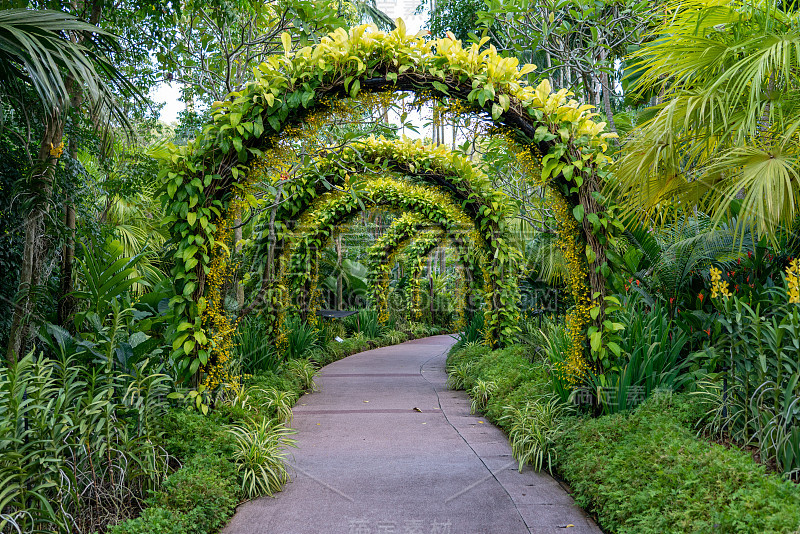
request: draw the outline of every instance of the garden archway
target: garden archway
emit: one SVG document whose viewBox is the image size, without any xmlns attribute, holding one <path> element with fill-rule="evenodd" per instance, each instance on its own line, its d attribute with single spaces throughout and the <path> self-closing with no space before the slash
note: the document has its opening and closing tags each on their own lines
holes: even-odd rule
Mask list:
<svg viewBox="0 0 800 534">
<path fill-rule="evenodd" d="M 353 217 L 362 210 L 361 200 L 365 205 L 385 207 L 411 213 L 423 213 L 427 219 L 442 227 L 448 238 L 464 245 L 470 243 L 477 247 L 486 247 L 486 256 L 496 256 L 500 253 L 498 243 L 486 242 L 475 229 L 478 225 L 441 192 L 402 180 L 386 178 L 371 178 L 364 182 L 357 198 L 345 192 L 329 192 L 319 198 L 314 204 L 314 208 L 307 210 L 299 225 L 301 232 L 295 239 L 288 240 L 279 264 L 283 268 L 288 267 L 291 274 L 284 289 L 307 288 L 302 291 L 309 300 L 300 303 L 300 307 L 308 310 L 310 318 L 317 308 L 314 296 L 316 272 L 315 268 L 317 251 L 323 248 L 333 233 L 333 228 Z M 491 282 L 483 291 L 487 297 L 486 325 L 486 340 L 495 345 L 510 325 L 516 325 L 518 319 L 517 296 L 513 292 L 516 288 L 515 270 L 509 269 L 500 272 L 496 279 L 488 269 L 482 279 Z M 496 294 L 502 290 L 506 292 L 509 304 L 497 305 Z M 507 254 L 520 254 L 512 247 L 507 247 Z"/>
<path fill-rule="evenodd" d="M 419 285 L 415 277 L 419 276 L 421 269 L 416 268 L 432 251 L 446 241 L 451 241 L 456 250 L 466 278 L 470 286 L 463 291 L 463 301 L 458 303 L 465 308 L 472 303 L 472 282 L 476 279 L 475 273 L 482 272 L 482 265 L 475 251 L 462 237 L 454 238 L 446 233 L 447 229 L 440 225 L 432 225 L 430 220 L 416 213 L 407 213 L 394 220 L 388 228 L 367 251 L 367 263 L 373 300 L 376 302 L 379 313 L 385 313 L 388 307 L 387 296 L 390 281 L 389 276 L 393 261 L 398 254 L 408 249 L 409 255 L 414 267 L 409 275 L 414 278 L 409 278 L 412 315 L 417 316 L 419 310 L 414 309 L 419 299 Z M 410 248 L 411 243 L 421 237 L 426 242 L 434 241 L 435 245 L 429 248 Z M 423 255 L 418 258 L 410 256 L 414 251 Z M 465 310 L 459 309 L 459 315 L 463 316 Z M 481 274 L 481 282 L 485 278 Z"/>
<path fill-rule="evenodd" d="M 210 348 L 201 317 L 207 306 L 204 288 L 218 239 L 217 229 L 231 215 L 230 208 L 237 198 L 247 198 L 249 166 L 254 158 L 262 155 L 269 139 L 291 125 L 301 123 L 330 99 L 357 96 L 360 91 L 405 91 L 429 93 L 433 97 L 460 102 L 464 113 L 485 113 L 495 125 L 507 127 L 516 139 L 524 139 L 534 156 L 542 158 L 542 178 L 564 196 L 579 224 L 579 240 L 587 246 L 575 254 L 583 259 L 583 273 L 596 297 L 594 317 L 601 317 L 606 276 L 610 273 L 605 254 L 617 222 L 602 207 L 599 191 L 605 178 L 606 150 L 604 123 L 594 123 L 591 107 L 569 100 L 566 89 L 553 93 L 547 79 L 535 87 L 526 85 L 522 77 L 536 68 L 529 64 L 519 70 L 517 60 L 499 56 L 493 46 L 482 50 L 485 40 L 466 49 L 457 41 L 449 38 L 432 40 L 407 35 L 401 22 L 396 30 L 386 33 L 364 26 L 334 32 L 314 46 L 291 52 L 288 33 L 283 36 L 286 55 L 271 58 L 257 69 L 255 79 L 224 102 L 215 102 L 212 121 L 198 138 L 184 147 L 171 147 L 163 159 L 165 223 L 170 225 L 174 243 L 172 276 L 178 293 L 170 302 L 175 319 L 172 357 L 180 372 L 192 374 L 209 359 Z M 574 332 L 584 332 L 586 322 L 570 325 Z M 592 306 L 587 296 L 576 305 L 587 309 Z"/>
</svg>

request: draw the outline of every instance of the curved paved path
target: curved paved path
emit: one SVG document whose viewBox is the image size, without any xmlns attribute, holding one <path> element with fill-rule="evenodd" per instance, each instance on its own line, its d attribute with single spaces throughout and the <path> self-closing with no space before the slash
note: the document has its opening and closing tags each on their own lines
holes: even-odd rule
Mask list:
<svg viewBox="0 0 800 534">
<path fill-rule="evenodd" d="M 293 425 L 298 431 L 298 449 L 294 451 L 294 478 L 276 498 L 262 498 L 243 504 L 223 532 L 227 534 L 434 534 L 601 533 L 558 483 L 548 476 L 525 469 L 520 475 L 504 433 L 481 417 L 469 414 L 470 400 L 464 392 L 446 390 L 445 357 L 453 341 L 450 336 L 438 336 L 360 353 L 326 366 L 316 379 L 321 391 L 303 396 L 295 407 Z"/>
</svg>

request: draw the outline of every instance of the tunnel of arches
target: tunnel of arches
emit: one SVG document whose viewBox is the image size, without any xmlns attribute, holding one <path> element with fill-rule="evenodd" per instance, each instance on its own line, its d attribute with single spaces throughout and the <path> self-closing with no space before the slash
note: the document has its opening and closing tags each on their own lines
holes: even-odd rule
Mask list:
<svg viewBox="0 0 800 534">
<path fill-rule="evenodd" d="M 456 243 L 462 255 L 466 255 L 468 246 L 489 247 L 475 229 L 475 223 L 442 192 L 402 180 L 387 178 L 371 178 L 363 183 L 357 199 L 343 191 L 328 192 L 317 199 L 298 224 L 293 238 L 288 238 L 278 265 L 286 272 L 278 277 L 283 285 L 283 295 L 291 295 L 296 298 L 293 303 L 281 302 L 276 308 L 280 312 L 290 307 L 307 312 L 306 318 L 312 320 L 318 307 L 316 296 L 318 253 L 327 243 L 335 229 L 360 213 L 362 204 L 374 207 L 383 207 L 414 214 L 422 214 L 430 221 L 440 225 L 449 239 Z M 512 305 L 495 308 L 493 299 L 486 299 L 486 316 L 496 319 L 487 321 L 486 342 L 497 343 L 505 325 L 513 324 L 519 319 L 515 295 L 510 298 Z M 484 295 L 491 295 L 501 283 L 512 291 L 517 287 L 513 271 L 503 273 L 505 277 L 497 282 L 483 288 Z M 381 295 L 377 299 L 381 322 L 386 322 L 385 296 Z M 276 325 L 281 324 L 283 318 L 277 317 Z M 388 265 L 385 258 L 382 265 Z"/>
<path fill-rule="evenodd" d="M 493 47 L 484 48 L 482 43 L 463 48 L 460 41 L 407 35 L 402 24 L 389 34 L 365 26 L 334 32 L 317 44 L 271 58 L 255 72 L 255 79 L 226 100 L 213 105 L 212 120 L 198 138 L 184 147 L 170 147 L 162 158 L 165 206 L 174 244 L 172 274 L 178 294 L 169 302 L 174 317 L 172 361 L 185 376 L 193 376 L 213 358 L 226 350 L 213 334 L 226 326 L 217 305 L 215 272 L 225 261 L 221 244 L 230 236 L 232 215 L 255 204 L 250 181 L 259 159 L 269 155 L 276 139 L 296 126 L 314 123 L 316 115 L 331 109 L 331 102 L 365 93 L 414 92 L 449 103 L 452 112 L 481 115 L 521 143 L 542 166 L 542 183 L 552 190 L 556 212 L 565 234 L 564 247 L 569 247 L 570 290 L 576 297 L 575 308 L 567 320 L 575 341 L 570 358 L 571 372 L 579 375 L 586 366 L 584 351 L 587 325 L 602 318 L 603 300 L 610 269 L 606 252 L 613 239 L 615 224 L 599 193 L 607 174 L 606 135 L 603 123 L 594 123 L 591 108 L 569 99 L 566 89 L 554 93 L 546 79 L 534 88 L 524 81 L 535 66 L 518 67 L 516 60 L 499 56 Z M 497 299 L 495 310 L 512 309 L 511 288 L 502 288 L 502 278 L 514 269 L 517 260 L 501 238 L 491 234 L 503 215 L 491 200 L 492 190 L 479 199 L 463 188 L 471 182 L 458 174 L 421 173 L 414 162 L 414 171 L 457 197 L 466 193 L 462 208 L 474 218 L 496 252 L 488 275 L 501 290 L 489 291 L 489 298 Z M 330 182 L 314 172 L 285 188 L 307 188 L 291 199 L 316 195 L 316 188 Z M 400 166 L 409 162 L 393 142 L 379 144 Z M 283 202 L 284 220 L 300 214 L 304 206 L 294 200 Z M 516 326 L 504 323 L 497 330 L 500 340 L 513 338 Z M 259 301 L 276 299 L 275 288 L 266 283 L 259 293 Z M 274 255 L 281 237 L 270 236 Z M 338 179 L 346 181 L 348 173 L 338 169 Z"/>
</svg>

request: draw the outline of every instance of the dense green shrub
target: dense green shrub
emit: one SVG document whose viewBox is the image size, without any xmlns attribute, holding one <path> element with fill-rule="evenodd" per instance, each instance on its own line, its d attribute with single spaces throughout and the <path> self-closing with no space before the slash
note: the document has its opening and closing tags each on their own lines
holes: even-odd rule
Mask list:
<svg viewBox="0 0 800 534">
<path fill-rule="evenodd" d="M 144 510 L 141 515 L 137 518 L 129 520 L 114 526 L 107 532 L 110 534 L 185 534 L 189 520 L 184 514 L 159 507 L 151 507 Z"/>
<path fill-rule="evenodd" d="M 145 509 L 140 517 L 124 522 L 110 529 L 110 534 L 210 534 L 218 531 L 233 513 L 238 500 L 238 492 L 235 483 L 236 478 L 232 464 L 226 458 L 213 454 L 197 454 L 173 474 L 169 476 L 159 491 L 148 500 L 149 507 Z"/>
<path fill-rule="evenodd" d="M 537 468 L 552 464 L 572 486 L 578 504 L 596 513 L 602 526 L 611 532 L 651 533 L 672 532 L 791 532 L 800 527 L 800 487 L 766 472 L 764 467 L 755 463 L 748 453 L 737 449 L 728 449 L 697 437 L 694 427 L 703 415 L 704 408 L 693 396 L 658 393 L 635 410 L 597 418 L 570 416 L 570 409 L 554 391 L 553 372 L 549 360 L 529 359 L 524 348 L 515 347 L 494 351 L 480 345 L 471 345 L 451 352 L 447 360 L 451 383 L 474 392 L 479 381 L 495 383 L 485 404 L 485 416 L 510 433 L 514 455 L 521 463 L 530 462 Z"/>
<path fill-rule="evenodd" d="M 773 475 L 766 474 L 764 467 L 755 463 L 748 452 L 711 443 L 697 437 L 690 426 L 699 416 L 696 404 L 688 402 L 686 396 L 656 396 L 634 411 L 596 418 L 580 418 L 571 430 L 562 434 L 558 444 L 560 472 L 572 486 L 578 504 L 595 512 L 602 526 L 612 532 L 651 533 L 682 532 L 734 532 L 745 533 L 792 532 L 800 528 L 800 487 Z"/>
<path fill-rule="evenodd" d="M 196 455 L 180 469 L 168 477 L 161 489 L 150 501 L 152 505 L 183 513 L 188 523 L 184 534 L 202 534 L 214 532 L 224 525 L 233 512 L 238 501 L 237 488 L 231 475 L 230 462 L 223 458 L 203 455 Z"/>
</svg>

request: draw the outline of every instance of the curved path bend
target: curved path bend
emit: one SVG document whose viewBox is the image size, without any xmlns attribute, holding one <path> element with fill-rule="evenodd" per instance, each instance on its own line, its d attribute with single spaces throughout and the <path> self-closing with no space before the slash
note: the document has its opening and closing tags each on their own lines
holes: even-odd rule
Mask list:
<svg viewBox="0 0 800 534">
<path fill-rule="evenodd" d="M 324 367 L 316 381 L 321 391 L 303 396 L 293 410 L 299 448 L 293 452 L 293 480 L 274 498 L 265 497 L 241 505 L 224 534 L 435 534 L 601 533 L 560 485 L 545 473 L 536 473 L 527 467 L 519 474 L 505 434 L 482 417 L 470 414 L 470 400 L 464 392 L 446 390 L 445 357 L 454 340 L 449 336 L 436 336 L 356 354 Z"/>
</svg>

